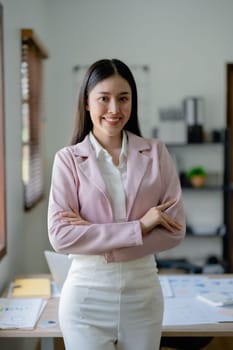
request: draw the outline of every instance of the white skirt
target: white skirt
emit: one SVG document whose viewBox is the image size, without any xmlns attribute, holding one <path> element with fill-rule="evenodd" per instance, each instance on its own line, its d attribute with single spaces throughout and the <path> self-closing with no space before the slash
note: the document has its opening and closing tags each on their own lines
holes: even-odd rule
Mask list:
<svg viewBox="0 0 233 350">
<path fill-rule="evenodd" d="M 159 350 L 163 312 L 163 297 L 157 273 L 156 263 L 152 254 L 143 258 L 128 262 L 114 263 L 107 263 L 102 256 L 78 256 L 72 260 L 71 267 L 61 293 L 59 309 L 59 320 L 65 343 L 66 349 L 71 350 L 111 350 L 115 349 L 128 350 Z"/>
</svg>

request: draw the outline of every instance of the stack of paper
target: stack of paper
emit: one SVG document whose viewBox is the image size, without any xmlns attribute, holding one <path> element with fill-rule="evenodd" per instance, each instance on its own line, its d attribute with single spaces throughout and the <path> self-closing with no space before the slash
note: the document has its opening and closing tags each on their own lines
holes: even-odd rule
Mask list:
<svg viewBox="0 0 233 350">
<path fill-rule="evenodd" d="M 51 295 L 51 286 L 50 279 L 48 278 L 16 278 L 13 283 L 11 293 L 13 297 L 30 297 L 49 298 Z"/>
<path fill-rule="evenodd" d="M 0 328 L 5 329 L 15 329 L 19 328 L 26 329 L 31 329 L 35 327 L 36 323 L 40 316 L 47 302 L 41 298 L 33 298 L 29 299 L 25 298 L 0 298 Z"/>
</svg>

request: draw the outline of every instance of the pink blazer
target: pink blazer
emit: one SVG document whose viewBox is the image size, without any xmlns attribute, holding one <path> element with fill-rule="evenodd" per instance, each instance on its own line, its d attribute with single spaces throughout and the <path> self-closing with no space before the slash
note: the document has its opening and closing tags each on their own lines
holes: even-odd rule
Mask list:
<svg viewBox="0 0 233 350">
<path fill-rule="evenodd" d="M 55 156 L 52 175 L 48 209 L 48 230 L 50 242 L 55 250 L 59 252 L 73 254 L 103 254 L 108 262 L 128 261 L 169 249 L 179 244 L 185 236 L 185 220 L 180 183 L 172 160 L 163 142 L 153 139 L 145 139 L 127 131 L 128 143 L 126 202 L 127 222 L 114 223 L 111 205 L 105 184 L 97 163 L 94 152 L 91 146 L 88 135 L 81 143 L 61 149 Z M 183 225 L 182 230 L 177 230 L 173 232 L 169 232 L 162 227 L 158 226 L 149 234 L 142 237 L 139 219 L 152 207 L 176 197 L 176 202 L 166 212 Z M 81 216 L 92 224 L 87 226 L 83 225 L 71 225 L 64 222 L 59 216 L 59 212 L 70 209 L 79 212 Z"/>
</svg>

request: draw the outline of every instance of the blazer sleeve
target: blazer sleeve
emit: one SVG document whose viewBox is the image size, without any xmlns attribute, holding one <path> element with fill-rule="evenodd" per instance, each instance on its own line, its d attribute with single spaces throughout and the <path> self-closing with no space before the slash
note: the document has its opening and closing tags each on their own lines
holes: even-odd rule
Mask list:
<svg viewBox="0 0 233 350">
<path fill-rule="evenodd" d="M 185 216 L 182 198 L 182 193 L 179 178 L 173 161 L 165 145 L 162 141 L 159 141 L 159 151 L 158 155 L 159 167 L 161 182 L 160 199 L 158 205 L 172 199 L 176 199 L 176 202 L 169 208 L 165 212 L 182 225 L 182 229 L 177 229 L 171 232 L 160 226 L 155 227 L 151 232 L 143 237 L 143 245 L 139 247 L 134 247 L 119 249 L 112 252 L 106 256 L 107 260 L 118 261 L 127 261 L 133 259 L 135 256 L 142 257 L 149 254 L 153 254 L 170 249 L 181 243 L 185 236 L 186 229 Z"/>
<path fill-rule="evenodd" d="M 153 232 L 155 237 L 156 235 L 161 236 L 159 243 L 153 246 L 156 248 L 155 252 L 159 252 L 164 250 L 169 249 L 177 245 L 184 239 L 186 230 L 185 214 L 184 210 L 182 192 L 179 177 L 173 161 L 164 143 L 162 141 L 160 144 L 159 162 L 160 164 L 160 170 L 162 186 L 160 187 L 162 188 L 160 202 L 163 203 L 171 199 L 176 199 L 176 201 L 171 207 L 166 210 L 166 213 L 173 218 L 183 226 L 180 230 L 168 231 L 164 228 L 155 229 Z"/>
<path fill-rule="evenodd" d="M 51 182 L 48 207 L 48 233 L 51 244 L 55 251 L 72 254 L 103 254 L 110 251 L 124 247 L 142 245 L 142 237 L 140 224 L 137 220 L 124 223 L 92 223 L 89 225 L 72 225 L 65 222 L 58 214 L 62 211 L 68 211 L 72 208 L 79 212 L 80 204 L 80 199 L 78 194 L 79 180 L 75 166 L 74 161 L 68 152 L 63 149 L 56 154 L 54 159 Z M 92 189 L 88 187 L 87 191 Z"/>
</svg>

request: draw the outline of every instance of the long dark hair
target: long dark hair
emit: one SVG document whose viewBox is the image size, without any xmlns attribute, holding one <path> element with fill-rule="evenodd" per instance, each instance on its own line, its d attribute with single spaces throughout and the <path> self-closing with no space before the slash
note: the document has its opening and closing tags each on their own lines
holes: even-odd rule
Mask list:
<svg viewBox="0 0 233 350">
<path fill-rule="evenodd" d="M 93 126 L 90 115 L 89 111 L 86 110 L 87 99 L 90 92 L 99 82 L 112 76 L 118 74 L 128 82 L 131 88 L 132 94 L 132 107 L 130 117 L 124 128 L 125 129 L 139 136 L 141 135 L 138 119 L 137 92 L 136 84 L 132 73 L 127 65 L 121 61 L 117 59 L 101 59 L 92 64 L 87 71 L 82 82 L 79 93 L 77 108 L 75 118 L 75 123 L 73 133 L 71 140 L 71 146 L 82 141 L 88 133 L 92 130 Z"/>
</svg>

